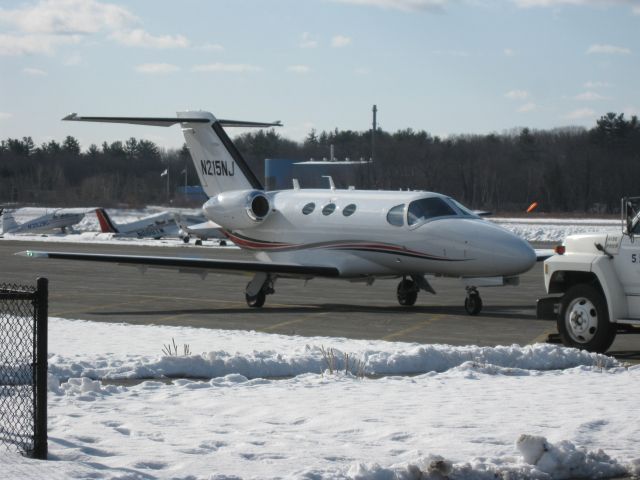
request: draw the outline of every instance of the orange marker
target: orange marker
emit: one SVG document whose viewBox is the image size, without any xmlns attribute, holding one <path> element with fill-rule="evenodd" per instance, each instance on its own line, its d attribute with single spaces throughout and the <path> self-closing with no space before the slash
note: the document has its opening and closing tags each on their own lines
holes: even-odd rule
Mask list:
<svg viewBox="0 0 640 480">
<path fill-rule="evenodd" d="M 538 203 L 534 201 L 531 205 L 527 208 L 526 213 L 530 213 L 534 211 L 537 208 L 538 204 Z"/>
</svg>

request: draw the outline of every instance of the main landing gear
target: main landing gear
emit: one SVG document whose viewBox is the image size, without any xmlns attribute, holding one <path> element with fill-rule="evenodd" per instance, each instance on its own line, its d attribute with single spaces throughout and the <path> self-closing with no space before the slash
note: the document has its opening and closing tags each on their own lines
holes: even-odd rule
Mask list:
<svg viewBox="0 0 640 480">
<path fill-rule="evenodd" d="M 417 299 L 419 288 L 416 282 L 411 279 L 407 279 L 406 277 L 398 284 L 397 291 L 397 297 L 398 301 L 401 306 L 410 306 L 414 305 Z"/>
<path fill-rule="evenodd" d="M 274 286 L 276 278 L 266 273 L 256 273 L 254 277 L 247 285 L 245 293 L 245 298 L 248 306 L 252 308 L 259 308 L 263 306 L 266 300 L 266 295 L 275 293 Z"/>
<path fill-rule="evenodd" d="M 483 304 L 479 293 L 476 287 L 467 287 L 467 296 L 464 303 L 465 309 L 469 315 L 477 315 L 482 310 Z"/>
<path fill-rule="evenodd" d="M 405 275 L 398 285 L 397 290 L 397 297 L 398 303 L 402 306 L 411 306 L 415 304 L 420 290 L 424 290 L 434 294 L 436 293 L 427 281 L 424 276 L 412 276 L 408 279 Z M 468 314 L 473 315 L 479 314 L 483 306 L 482 300 L 476 287 L 471 286 L 466 288 L 467 294 L 464 304 L 465 309 Z"/>
</svg>

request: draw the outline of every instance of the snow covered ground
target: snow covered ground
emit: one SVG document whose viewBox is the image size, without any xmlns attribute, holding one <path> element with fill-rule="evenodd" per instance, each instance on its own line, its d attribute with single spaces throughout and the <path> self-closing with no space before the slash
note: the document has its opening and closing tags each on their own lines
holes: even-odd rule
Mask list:
<svg viewBox="0 0 640 480">
<path fill-rule="evenodd" d="M 487 347 L 458 347 L 333 338 L 286 336 L 250 332 L 102 323 L 54 318 L 50 320 L 49 450 L 51 462 L 28 460 L 13 454 L 0 454 L 1 478 L 198 479 L 267 478 L 332 479 L 336 478 L 375 479 L 604 478 L 640 473 L 640 430 L 635 410 L 640 392 L 640 366 L 628 367 L 612 358 L 551 345 Z M 165 356 L 162 349 L 175 338 L 178 356 Z M 345 373 L 345 354 L 349 354 L 349 366 Z M 177 377 L 169 385 L 164 378 Z M 185 343 L 191 353 L 184 356 Z"/>
</svg>

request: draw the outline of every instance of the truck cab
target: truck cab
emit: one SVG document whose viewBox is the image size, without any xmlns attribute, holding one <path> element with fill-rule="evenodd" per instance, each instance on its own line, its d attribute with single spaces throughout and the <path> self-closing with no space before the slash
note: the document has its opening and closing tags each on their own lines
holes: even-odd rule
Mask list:
<svg viewBox="0 0 640 480">
<path fill-rule="evenodd" d="M 544 261 L 544 277 L 546 292 L 552 296 L 538 300 L 538 318 L 556 318 L 561 341 L 567 346 L 598 352 L 605 352 L 612 344 L 618 331 L 633 331 L 640 327 L 640 197 L 626 197 L 622 199 L 621 232 L 614 234 L 599 233 L 567 236 L 562 246 L 556 247 L 556 254 Z"/>
</svg>

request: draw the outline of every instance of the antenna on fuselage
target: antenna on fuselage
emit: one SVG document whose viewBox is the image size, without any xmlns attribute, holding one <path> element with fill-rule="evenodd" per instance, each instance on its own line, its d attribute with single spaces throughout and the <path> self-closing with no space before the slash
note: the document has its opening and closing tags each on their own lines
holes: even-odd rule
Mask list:
<svg viewBox="0 0 640 480">
<path fill-rule="evenodd" d="M 331 175 L 323 175 L 322 178 L 327 178 L 329 181 L 330 188 L 331 190 L 335 190 L 336 188 L 333 180 Z"/>
</svg>

